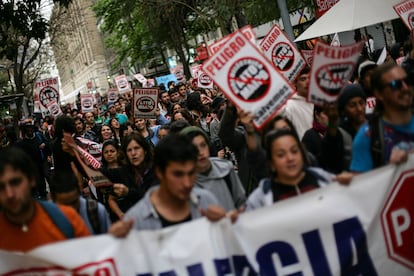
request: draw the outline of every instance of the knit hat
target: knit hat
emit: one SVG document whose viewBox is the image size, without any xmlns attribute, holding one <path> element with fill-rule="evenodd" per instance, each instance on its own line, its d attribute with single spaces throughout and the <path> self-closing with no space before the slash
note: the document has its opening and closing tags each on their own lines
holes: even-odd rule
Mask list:
<svg viewBox="0 0 414 276">
<path fill-rule="evenodd" d="M 365 78 L 364 77 L 366 73 L 366 72 L 377 67 L 377 64 L 374 62 L 370 60 L 366 60 L 359 65 L 358 70 L 358 75 L 359 79 Z"/>
<path fill-rule="evenodd" d="M 186 127 L 180 131 L 180 134 L 186 136 L 191 137 L 189 136 L 193 137 L 198 136 L 193 134 L 199 134 L 203 136 L 206 140 L 207 144 L 209 142 L 209 138 L 205 131 L 200 128 L 201 127 L 193 126 L 190 126 Z"/>
<path fill-rule="evenodd" d="M 356 97 L 360 97 L 366 100 L 366 96 L 362 88 L 359 84 L 351 84 L 344 86 L 338 98 L 338 110 L 340 115 L 344 110 L 347 103 L 352 99 Z"/>
</svg>

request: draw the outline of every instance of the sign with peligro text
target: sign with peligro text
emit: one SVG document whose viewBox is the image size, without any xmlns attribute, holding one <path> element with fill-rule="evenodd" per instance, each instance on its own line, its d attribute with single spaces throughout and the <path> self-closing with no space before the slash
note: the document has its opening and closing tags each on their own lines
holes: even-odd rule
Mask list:
<svg viewBox="0 0 414 276">
<path fill-rule="evenodd" d="M 156 119 L 156 114 L 155 114 L 158 103 L 158 99 L 159 89 L 151 88 L 138 88 L 134 90 L 133 99 L 134 104 L 133 108 L 134 112 L 134 118 L 152 119 Z"/>
<path fill-rule="evenodd" d="M 320 41 L 315 44 L 313 62 L 311 69 L 310 76 L 309 92 L 307 100 L 318 105 L 322 105 L 327 102 L 331 102 L 336 101 L 343 87 L 353 74 L 357 60 L 363 48 L 364 42 L 359 42 L 351 45 L 340 47 L 328 45 Z"/>
<path fill-rule="evenodd" d="M 267 58 L 272 61 L 273 65 L 290 81 L 294 81 L 302 69 L 305 67 L 306 63 L 302 56 L 295 46 L 278 26 L 274 25 L 272 28 L 260 43 L 260 46 L 264 53 Z"/>
<path fill-rule="evenodd" d="M 215 54 L 230 38 L 233 34 L 234 33 L 231 34 L 226 36 L 212 44 L 211 43 L 208 47 L 208 50 L 210 54 L 211 55 Z M 245 26 L 239 30 L 244 36 L 254 44 L 256 44 L 256 37 L 255 33 L 253 29 L 250 25 L 247 25 Z"/>
<path fill-rule="evenodd" d="M 401 19 L 409 29 L 409 30 L 413 30 L 414 28 L 414 0 L 407 0 L 393 6 L 394 9 Z"/>
<path fill-rule="evenodd" d="M 232 102 L 241 109 L 252 112 L 255 116 L 253 122 L 256 128 L 262 128 L 267 121 L 274 115 L 294 92 L 288 81 L 274 68 L 270 61 L 265 58 L 258 48 L 251 43 L 240 31 L 234 33 L 230 39 L 218 50 L 219 51 L 203 64 L 203 71 L 210 76 Z"/>
</svg>

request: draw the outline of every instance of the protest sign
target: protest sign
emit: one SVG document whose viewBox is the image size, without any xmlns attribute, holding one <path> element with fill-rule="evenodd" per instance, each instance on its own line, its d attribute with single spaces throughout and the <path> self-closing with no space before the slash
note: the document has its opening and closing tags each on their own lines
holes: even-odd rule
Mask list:
<svg viewBox="0 0 414 276">
<path fill-rule="evenodd" d="M 269 60 L 265 58 L 259 49 L 255 46 L 240 32 L 236 32 L 232 36 L 218 51 L 218 52 L 203 64 L 203 71 L 210 76 L 232 102 L 241 109 L 251 111 L 255 116 L 253 122 L 256 128 L 262 128 L 267 121 L 271 119 L 272 115 L 276 114 L 281 107 L 294 92 L 288 81 L 275 69 Z"/>
<path fill-rule="evenodd" d="M 134 76 L 141 84 L 145 84 L 147 81 L 147 80 L 142 74 L 138 73 L 139 74 L 135 74 Z"/>
<path fill-rule="evenodd" d="M 414 156 L 410 155 L 409 161 L 398 166 L 390 165 L 355 177 L 350 185 L 346 186 L 335 183 L 248 213 L 241 214 L 233 226 L 227 219 L 212 224 L 204 218 L 154 231 L 132 231 L 125 239 L 116 239 L 108 235 L 102 235 L 63 242 L 43 246 L 25 254 L 0 251 L 0 274 L 18 276 L 38 274 L 47 275 L 264 275 L 392 275 L 405 276 L 412 275 L 414 270 L 414 245 L 412 234 L 414 230 L 412 196 L 414 189 Z"/>
<path fill-rule="evenodd" d="M 234 33 L 232 33 L 213 43 L 208 46 L 208 50 L 210 54 L 210 56 L 214 54 L 230 39 L 233 34 Z M 256 36 L 253 29 L 250 25 L 247 25 L 242 28 L 238 31 L 242 32 L 245 37 L 255 45 L 256 45 Z"/>
<path fill-rule="evenodd" d="M 107 94 L 107 102 L 110 103 L 114 103 L 118 98 L 118 90 L 115 88 L 109 88 Z"/>
<path fill-rule="evenodd" d="M 197 78 L 198 74 L 198 71 L 201 70 L 202 66 L 203 65 L 199 64 L 197 65 L 191 66 L 191 74 L 193 78 Z"/>
<path fill-rule="evenodd" d="M 122 95 L 126 93 L 131 91 L 131 88 L 129 83 L 125 75 L 120 75 L 115 77 L 115 82 L 117 86 L 119 93 Z"/>
<path fill-rule="evenodd" d="M 88 93 L 89 94 L 81 94 L 80 97 L 81 107 L 81 111 L 82 113 L 91 112 L 93 111 L 93 103 L 94 99 L 93 95 Z"/>
<path fill-rule="evenodd" d="M 260 46 L 263 51 L 265 56 L 270 60 L 271 60 L 276 69 L 278 69 L 290 82 L 294 81 L 300 72 L 306 65 L 306 63 L 302 56 L 295 46 L 289 39 L 285 33 L 275 24 L 268 33 L 263 39 L 260 44 Z"/>
<path fill-rule="evenodd" d="M 58 79 L 56 76 L 55 78 L 43 79 L 35 82 L 35 94 L 36 92 L 35 98 L 38 99 L 43 107 L 46 108 L 49 106 L 52 101 L 59 103 L 59 86 Z"/>
<path fill-rule="evenodd" d="M 163 84 L 166 89 L 168 90 L 168 83 L 170 82 L 174 82 L 175 85 L 177 83 L 177 79 L 175 75 L 176 74 L 167 74 L 169 75 L 165 75 L 157 77 L 155 79 L 157 83 L 157 85 L 159 85 Z M 149 87 L 151 86 L 147 86 L 148 82 L 145 83 L 147 84 L 142 86 L 145 87 Z"/>
<path fill-rule="evenodd" d="M 301 50 L 301 53 L 304 58 L 304 59 L 309 67 L 312 65 L 313 57 L 313 50 Z"/>
<path fill-rule="evenodd" d="M 59 104 L 54 100 L 50 101 L 48 101 L 48 103 L 47 108 L 49 112 L 52 116 L 56 118 L 57 117 L 63 114 L 62 110 L 61 109 Z"/>
<path fill-rule="evenodd" d="M 350 78 L 352 76 L 357 60 L 364 45 L 363 41 L 354 44 L 341 47 L 331 46 L 320 41 L 315 45 L 313 63 L 311 68 L 310 77 L 309 91 L 307 100 L 316 104 L 321 105 L 327 102 L 332 102 L 336 100 L 342 88 Z"/>
<path fill-rule="evenodd" d="M 410 31 L 413 30 L 414 26 L 414 0 L 407 0 L 393 6 L 394 9 L 404 23 L 408 28 Z"/>
<path fill-rule="evenodd" d="M 316 8 L 316 14 L 318 18 L 322 16 L 325 13 L 340 0 L 313 0 Z"/>
<path fill-rule="evenodd" d="M 156 109 L 158 105 L 158 99 L 159 89 L 147 88 L 138 88 L 134 90 L 133 100 L 134 106 L 133 104 L 134 116 L 135 118 L 152 119 L 156 119 L 157 117 L 156 113 Z"/>
</svg>

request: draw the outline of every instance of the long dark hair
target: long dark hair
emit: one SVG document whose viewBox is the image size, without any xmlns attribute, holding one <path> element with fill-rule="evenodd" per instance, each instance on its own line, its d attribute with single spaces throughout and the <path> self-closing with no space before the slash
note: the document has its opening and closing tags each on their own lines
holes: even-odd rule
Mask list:
<svg viewBox="0 0 414 276">
<path fill-rule="evenodd" d="M 118 154 L 117 161 L 119 166 L 120 165 L 121 165 L 123 159 L 121 153 L 121 149 L 118 142 L 115 140 L 111 139 L 105 141 L 102 146 L 102 156 L 101 161 L 104 168 L 105 168 L 109 165 L 108 164 L 104 157 L 104 151 L 106 147 L 111 146 L 112 146 L 117 150 Z"/>
<path fill-rule="evenodd" d="M 122 143 L 122 147 L 123 153 L 126 157 L 126 162 L 128 166 L 132 168 L 133 167 L 128 157 L 127 152 L 127 148 L 129 144 L 133 141 L 137 142 L 143 149 L 144 151 L 145 156 L 142 164 L 140 164 L 139 168 L 134 168 L 142 172 L 152 167 L 153 161 L 153 148 L 149 141 L 140 134 L 136 132 L 133 133 L 129 135 L 128 135 L 123 139 Z"/>
</svg>

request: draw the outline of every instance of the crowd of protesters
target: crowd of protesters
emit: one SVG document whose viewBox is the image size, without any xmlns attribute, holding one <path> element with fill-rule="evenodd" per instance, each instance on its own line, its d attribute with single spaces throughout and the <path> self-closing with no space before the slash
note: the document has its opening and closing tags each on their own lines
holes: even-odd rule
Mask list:
<svg viewBox="0 0 414 276">
<path fill-rule="evenodd" d="M 0 130 L 2 150 L 0 157 L 0 249 L 26 251 L 39 245 L 68 238 L 109 232 L 118 237 L 124 236 L 132 229 L 157 229 L 181 223 L 206 215 L 212 222 L 228 216 L 234 220 L 238 213 L 266 206 L 326 185 L 333 181 L 348 185 L 355 173 L 362 173 L 386 164 L 404 162 L 414 146 L 414 121 L 412 116 L 414 53 L 410 48 L 400 66 L 390 54 L 384 64 L 378 66 L 373 58 L 374 54 L 362 56 L 351 83 L 344 86 L 337 102 L 318 107 L 306 101 L 309 85 L 310 68 L 303 69 L 293 84 L 297 92 L 260 132 L 253 127 L 253 114 L 246 110 L 241 110 L 229 101 L 219 89 L 199 89 L 188 83 L 171 83 L 166 87 L 160 86 L 158 108 L 154 119 L 134 118 L 131 95 L 122 95 L 114 102 L 103 104 L 101 98 L 91 112 L 82 113 L 80 107 L 61 106 L 64 114 L 56 118 L 47 116 L 40 120 L 35 117 L 20 121 L 20 133 L 16 136 L 12 123 L 1 121 Z M 109 188 L 94 190 L 90 180 L 64 139 L 64 133 L 72 134 L 77 144 L 102 163 L 99 170 L 114 184 Z M 67 235 L 64 227 L 54 217 L 65 217 L 71 226 L 72 235 Z M 69 208 L 61 205 L 73 206 L 85 223 L 79 224 L 80 218 Z M 375 110 L 367 106 L 367 100 L 375 103 Z M 59 205 L 50 204 L 46 201 L 56 201 Z"/>
</svg>

